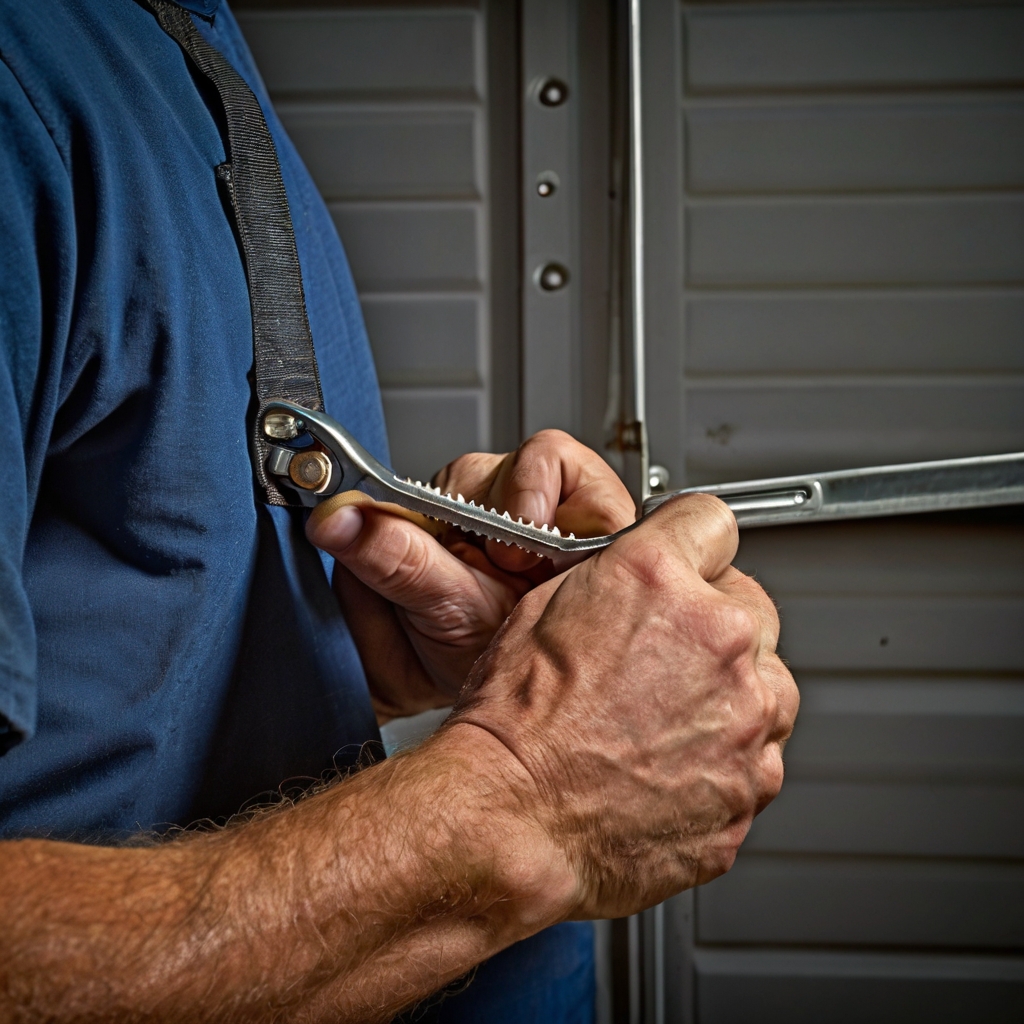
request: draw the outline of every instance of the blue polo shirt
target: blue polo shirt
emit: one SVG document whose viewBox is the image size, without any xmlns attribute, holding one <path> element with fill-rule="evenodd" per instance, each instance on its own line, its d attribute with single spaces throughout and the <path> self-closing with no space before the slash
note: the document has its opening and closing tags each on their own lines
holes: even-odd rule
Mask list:
<svg viewBox="0 0 1024 1024">
<path fill-rule="evenodd" d="M 240 251 L 214 169 L 225 160 L 219 100 L 144 5 L 133 0 L 5 0 L 0 6 L 0 408 L 4 443 L 0 477 L 0 838 L 31 834 L 102 842 L 199 817 L 224 818 L 245 803 L 352 764 L 364 743 L 379 739 L 362 668 L 329 586 L 327 561 L 305 541 L 301 514 L 256 501 L 247 445 L 252 339 L 248 291 Z M 292 216 L 327 410 L 385 462 L 387 447 L 377 385 L 353 283 L 331 219 L 271 107 L 231 12 L 217 0 L 189 0 L 200 32 L 231 61 L 261 100 L 278 152 Z M 592 932 L 585 924 L 564 924 L 518 944 L 484 965 L 465 994 L 418 1011 L 415 1019 L 444 1022 L 543 1020 L 590 1024 L 594 997 Z"/>
<path fill-rule="evenodd" d="M 0 500 L 0 709 L 6 754 L 0 759 L 0 836 L 30 833 L 98 839 L 204 816 L 230 816 L 245 800 L 352 762 L 362 743 L 379 738 L 362 670 L 318 553 L 305 542 L 300 514 L 256 502 L 247 444 L 252 340 L 249 299 L 242 258 L 214 168 L 226 159 L 219 100 L 145 6 L 132 0 L 28 0 L 0 5 L 0 401 L 4 430 Z M 327 409 L 383 460 L 388 455 L 378 390 L 352 279 L 329 214 L 269 103 L 231 12 L 225 6 L 214 19 L 196 18 L 200 31 L 233 63 L 263 102 L 289 197 Z M 189 9 L 212 15 L 216 0 L 200 0 Z"/>
</svg>

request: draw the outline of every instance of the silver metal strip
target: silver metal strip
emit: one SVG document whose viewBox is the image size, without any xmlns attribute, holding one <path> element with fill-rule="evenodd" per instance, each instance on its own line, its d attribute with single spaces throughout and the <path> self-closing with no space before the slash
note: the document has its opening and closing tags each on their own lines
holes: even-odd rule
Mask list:
<svg viewBox="0 0 1024 1024">
<path fill-rule="evenodd" d="M 649 497 L 644 504 L 645 515 L 676 494 L 707 493 L 717 495 L 732 508 L 741 528 L 820 520 L 852 519 L 1024 503 L 1024 453 L 1008 454 L 886 466 L 696 487 Z"/>
<path fill-rule="evenodd" d="M 646 416 L 645 324 L 644 218 L 642 102 L 641 29 L 640 0 L 629 0 L 629 29 L 630 59 L 629 63 L 630 97 L 629 135 L 630 141 L 630 185 L 632 301 L 633 395 L 633 414 L 639 430 L 641 470 L 641 500 L 645 501 L 650 494 L 649 457 Z"/>
</svg>

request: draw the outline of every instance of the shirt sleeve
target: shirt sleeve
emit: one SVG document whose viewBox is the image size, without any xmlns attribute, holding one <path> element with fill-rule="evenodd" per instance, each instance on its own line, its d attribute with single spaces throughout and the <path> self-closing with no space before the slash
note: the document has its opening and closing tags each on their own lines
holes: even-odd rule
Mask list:
<svg viewBox="0 0 1024 1024">
<path fill-rule="evenodd" d="M 51 137 L 8 66 L 0 59 L 0 336 L 0 415 L 3 425 L 3 454 L 0 463 L 0 754 L 34 733 L 36 716 L 36 638 L 31 606 L 23 581 L 23 562 L 33 504 L 41 475 L 49 430 L 36 432 L 45 398 L 41 384 L 45 335 L 53 336 L 55 307 L 47 302 L 60 258 L 60 222 L 66 222 L 63 193 L 67 192 L 67 176 Z"/>
</svg>

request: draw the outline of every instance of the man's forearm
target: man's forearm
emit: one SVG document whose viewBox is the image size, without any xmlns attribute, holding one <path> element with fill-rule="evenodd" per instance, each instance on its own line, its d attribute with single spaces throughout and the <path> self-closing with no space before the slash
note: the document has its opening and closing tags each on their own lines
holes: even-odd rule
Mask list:
<svg viewBox="0 0 1024 1024">
<path fill-rule="evenodd" d="M 289 1018 L 304 1020 L 387 1020 L 398 1010 L 435 990 L 503 947 L 558 919 L 571 894 L 540 832 L 514 810 L 518 794 L 531 783 L 492 736 L 463 724 L 432 740 L 428 749 L 378 765 L 315 797 L 242 826 L 141 849 L 109 849 L 41 841 L 0 843 L 0 875 L 8 881 L 0 898 L 0 967 L 3 1015 L 9 1019 L 140 1018 L 249 1021 Z"/>
</svg>

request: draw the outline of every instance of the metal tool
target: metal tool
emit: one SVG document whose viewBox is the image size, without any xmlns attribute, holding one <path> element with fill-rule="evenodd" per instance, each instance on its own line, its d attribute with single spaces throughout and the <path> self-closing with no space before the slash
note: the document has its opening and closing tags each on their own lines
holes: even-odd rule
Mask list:
<svg viewBox="0 0 1024 1024">
<path fill-rule="evenodd" d="M 1024 453 L 1007 454 L 874 467 L 699 487 L 649 497 L 643 504 L 645 514 L 677 494 L 706 493 L 717 495 L 731 507 L 741 528 L 811 521 L 863 518 L 1024 503 Z"/>
<path fill-rule="evenodd" d="M 284 401 L 267 403 L 260 425 L 271 447 L 266 466 L 292 504 L 313 507 L 334 495 L 353 490 L 474 533 L 551 558 L 557 568 L 566 568 L 611 543 L 633 526 L 614 535 L 586 538 L 564 535 L 553 525 L 528 523 L 423 482 L 400 478 L 366 451 L 347 430 L 327 415 Z M 643 504 L 644 515 L 678 494 L 707 493 L 718 495 L 732 509 L 741 527 L 890 515 L 1022 503 L 1024 499 L 1024 453 L 1009 454 L 822 473 L 694 488 L 652 496 Z"/>
</svg>

